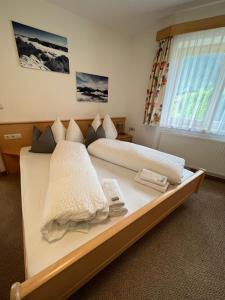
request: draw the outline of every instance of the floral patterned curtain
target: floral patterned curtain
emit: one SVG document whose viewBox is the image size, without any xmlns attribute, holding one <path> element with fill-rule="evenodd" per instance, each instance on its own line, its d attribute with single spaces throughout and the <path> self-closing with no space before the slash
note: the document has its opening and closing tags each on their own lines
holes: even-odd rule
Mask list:
<svg viewBox="0 0 225 300">
<path fill-rule="evenodd" d="M 167 81 L 167 77 L 169 65 L 168 59 L 171 42 L 171 37 L 159 41 L 159 45 L 154 61 L 152 69 L 149 80 L 149 87 L 147 91 L 147 95 L 146 99 L 144 119 L 144 124 L 153 125 L 159 125 L 160 121 L 163 104 L 163 100 L 165 91 L 165 86 Z"/>
</svg>

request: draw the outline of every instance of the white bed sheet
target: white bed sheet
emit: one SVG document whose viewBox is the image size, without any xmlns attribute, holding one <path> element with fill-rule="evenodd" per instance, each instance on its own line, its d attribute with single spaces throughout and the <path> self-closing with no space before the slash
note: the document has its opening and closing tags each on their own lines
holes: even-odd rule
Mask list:
<svg viewBox="0 0 225 300">
<path fill-rule="evenodd" d="M 105 178 L 113 178 L 117 179 L 126 200 L 126 206 L 128 209 L 128 214 L 124 216 L 110 219 L 106 223 L 93 225 L 88 234 L 76 232 L 69 232 L 60 240 L 54 243 L 50 244 L 42 238 L 40 230 L 45 194 L 47 188 L 50 157 L 50 154 L 38 154 L 29 152 L 30 147 L 23 147 L 20 156 L 21 178 L 21 183 L 22 205 L 24 228 L 24 238 L 26 257 L 26 274 L 27 278 L 31 277 L 64 256 L 93 238 L 117 222 L 131 214 L 148 203 L 154 200 L 157 196 L 161 195 L 161 193 L 134 181 L 135 172 L 94 157 L 90 157 L 100 179 Z M 183 180 L 194 174 L 185 169 Z"/>
</svg>

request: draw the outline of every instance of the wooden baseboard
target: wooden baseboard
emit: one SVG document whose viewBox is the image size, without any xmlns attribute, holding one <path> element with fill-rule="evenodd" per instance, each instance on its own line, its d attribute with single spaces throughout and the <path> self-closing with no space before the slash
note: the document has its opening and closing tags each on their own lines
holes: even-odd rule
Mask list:
<svg viewBox="0 0 225 300">
<path fill-rule="evenodd" d="M 210 179 L 216 181 L 225 183 L 225 178 L 217 176 L 218 175 L 212 174 L 207 174 L 207 171 L 205 171 L 205 177 L 206 179 Z M 186 167 L 185 165 L 185 168 L 193 172 L 196 172 L 198 169 Z"/>
<path fill-rule="evenodd" d="M 206 174 L 206 179 L 208 179 L 216 181 L 225 183 L 225 178 L 219 177 L 214 175 Z"/>
</svg>

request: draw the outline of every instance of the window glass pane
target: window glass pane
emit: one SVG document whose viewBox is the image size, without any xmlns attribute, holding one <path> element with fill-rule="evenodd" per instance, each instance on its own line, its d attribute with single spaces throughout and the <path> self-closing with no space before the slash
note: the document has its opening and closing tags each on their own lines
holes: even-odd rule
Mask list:
<svg viewBox="0 0 225 300">
<path fill-rule="evenodd" d="M 175 37 L 172 43 L 170 57 L 170 64 L 161 120 L 161 126 L 195 131 L 199 131 L 220 134 L 224 134 L 225 110 L 225 28 L 221 28 L 182 35 Z"/>
<path fill-rule="evenodd" d="M 177 118 L 181 117 L 190 120 L 197 101 L 199 101 L 199 103 L 196 115 L 196 121 L 202 121 L 204 118 L 209 108 L 210 100 L 212 94 L 214 90 L 217 78 L 217 74 L 219 73 L 222 62 L 224 58 L 222 54 L 213 54 L 209 55 L 201 55 L 193 57 L 187 57 L 180 63 L 184 65 L 181 69 L 181 75 L 178 89 L 173 102 L 172 117 Z M 186 74 L 186 70 L 191 70 L 190 72 L 195 74 L 187 81 Z"/>
<path fill-rule="evenodd" d="M 214 133 L 219 133 L 225 135 L 225 88 L 224 88 L 222 93 L 220 101 L 215 113 L 211 131 Z"/>
</svg>

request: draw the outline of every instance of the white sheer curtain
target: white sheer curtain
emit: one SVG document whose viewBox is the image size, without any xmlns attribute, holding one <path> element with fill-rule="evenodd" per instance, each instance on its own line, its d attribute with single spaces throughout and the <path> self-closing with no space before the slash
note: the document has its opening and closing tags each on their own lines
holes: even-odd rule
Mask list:
<svg viewBox="0 0 225 300">
<path fill-rule="evenodd" d="M 174 128 L 193 131 L 209 133 L 220 135 L 225 135 L 225 27 L 181 35 L 176 36 L 172 42 L 169 61 L 170 65 L 160 125 L 164 127 Z"/>
</svg>

